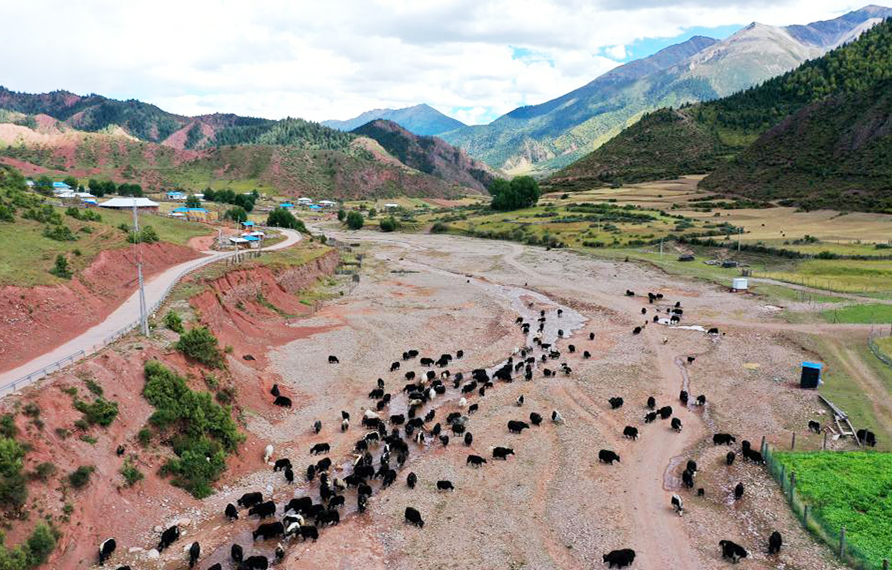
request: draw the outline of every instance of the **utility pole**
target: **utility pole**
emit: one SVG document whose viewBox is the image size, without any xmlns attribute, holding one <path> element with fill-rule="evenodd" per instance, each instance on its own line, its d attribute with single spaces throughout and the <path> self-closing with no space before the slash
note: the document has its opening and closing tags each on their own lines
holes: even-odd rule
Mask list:
<svg viewBox="0 0 892 570">
<path fill-rule="evenodd" d="M 141 263 L 140 246 L 141 237 L 139 231 L 137 199 L 135 196 L 133 199 L 133 216 L 134 234 L 136 242 L 136 261 L 138 277 L 139 291 L 140 319 L 140 327 L 143 335 L 149 336 L 148 319 Z"/>
<path fill-rule="evenodd" d="M 739 254 L 741 245 L 740 243 L 741 239 L 741 235 L 743 231 L 743 227 L 739 228 L 737 244 L 737 251 Z"/>
<path fill-rule="evenodd" d="M 662 261 L 663 255 L 663 238 L 661 238 L 660 243 L 660 257 Z"/>
</svg>

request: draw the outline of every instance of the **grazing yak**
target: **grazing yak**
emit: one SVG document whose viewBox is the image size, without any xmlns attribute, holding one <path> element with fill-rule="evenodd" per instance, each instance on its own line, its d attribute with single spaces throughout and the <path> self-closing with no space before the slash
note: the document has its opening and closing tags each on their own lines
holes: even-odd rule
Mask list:
<svg viewBox="0 0 892 570">
<path fill-rule="evenodd" d="M 774 531 L 769 537 L 768 546 L 768 555 L 778 554 L 780 552 L 782 545 L 782 536 L 778 531 Z"/>
<path fill-rule="evenodd" d="M 564 423 L 564 419 L 560 413 L 556 410 L 553 410 L 551 417 L 553 423 L 559 424 L 563 424 Z"/>
<path fill-rule="evenodd" d="M 726 464 L 729 466 L 733 465 L 736 455 L 734 451 L 729 451 L 726 455 Z"/>
<path fill-rule="evenodd" d="M 450 480 L 439 480 L 437 483 L 437 489 L 441 491 L 449 490 L 450 491 L 454 491 L 454 487 Z"/>
<path fill-rule="evenodd" d="M 671 498 L 671 504 L 678 516 L 682 516 L 684 511 L 682 499 L 677 494 L 673 494 Z"/>
<path fill-rule="evenodd" d="M 224 515 L 231 521 L 238 519 L 238 511 L 236 507 L 230 503 L 225 507 Z"/>
<path fill-rule="evenodd" d="M 808 427 L 809 431 L 811 431 L 815 433 L 820 433 L 821 431 L 821 425 L 818 421 L 810 420 L 808 422 Z"/>
<path fill-rule="evenodd" d="M 656 402 L 654 397 L 653 396 L 649 396 L 646 403 L 646 407 L 651 410 L 655 409 Z"/>
<path fill-rule="evenodd" d="M 313 427 L 313 431 L 315 434 L 319 434 L 321 430 L 322 426 L 322 422 L 320 420 L 316 420 L 314 423 Z"/>
<path fill-rule="evenodd" d="M 469 455 L 466 461 L 466 465 L 470 465 L 474 467 L 478 467 L 483 464 L 487 463 L 486 459 L 477 455 Z"/>
<path fill-rule="evenodd" d="M 271 500 L 250 508 L 248 512 L 248 516 L 257 515 L 261 519 L 271 516 L 275 516 L 276 508 L 275 502 Z"/>
<path fill-rule="evenodd" d="M 857 439 L 866 445 L 871 447 L 875 447 L 876 443 L 876 437 L 874 432 L 864 429 L 859 429 L 856 433 Z"/>
<path fill-rule="evenodd" d="M 714 445 L 730 445 L 736 441 L 735 437 L 729 434 L 723 433 L 716 433 L 713 437 L 713 441 Z"/>
<path fill-rule="evenodd" d="M 328 358 L 328 363 L 331 364 L 338 364 L 339 362 L 338 358 L 336 356 L 332 355 L 331 354 Z"/>
<path fill-rule="evenodd" d="M 519 434 L 525 429 L 527 429 L 531 426 L 525 422 L 513 420 L 509 420 L 507 425 L 509 432 Z"/>
<path fill-rule="evenodd" d="M 693 488 L 694 484 L 694 473 L 688 470 L 682 471 L 682 483 L 685 488 Z"/>
<path fill-rule="evenodd" d="M 327 443 L 316 443 L 310 450 L 310 454 L 316 455 L 329 452 L 331 446 Z"/>
<path fill-rule="evenodd" d="M 161 552 L 180 538 L 180 529 L 175 525 L 168 528 L 162 532 L 157 550 Z"/>
<path fill-rule="evenodd" d="M 719 544 L 722 550 L 722 557 L 729 559 L 736 564 L 739 560 L 748 556 L 748 552 L 741 546 L 729 540 L 721 540 Z"/>
<path fill-rule="evenodd" d="M 262 493 L 260 492 L 250 492 L 242 495 L 237 501 L 237 505 L 238 505 L 244 508 L 249 508 L 255 505 L 259 504 L 263 502 Z"/>
<path fill-rule="evenodd" d="M 231 548 L 230 554 L 233 561 L 237 563 L 242 563 L 244 554 L 243 549 L 239 544 L 233 544 Z"/>
<path fill-rule="evenodd" d="M 414 472 L 410 472 L 407 476 L 406 482 L 408 487 L 411 489 L 414 489 L 417 482 L 417 476 Z"/>
<path fill-rule="evenodd" d="M 672 416 L 673 411 L 671 406 L 665 406 L 660 408 L 657 412 L 661 419 L 665 420 Z"/>
<path fill-rule="evenodd" d="M 99 564 L 102 565 L 111 557 L 114 552 L 116 548 L 116 542 L 114 538 L 109 538 L 102 542 L 99 547 Z"/>
<path fill-rule="evenodd" d="M 651 423 L 655 420 L 657 416 L 657 412 L 650 412 L 645 415 L 644 421 L 647 425 L 647 423 Z"/>
<path fill-rule="evenodd" d="M 424 522 L 419 511 L 412 507 L 406 507 L 404 515 L 406 521 L 410 524 L 423 528 Z"/>
<path fill-rule="evenodd" d="M 688 402 L 689 396 L 687 391 L 683 390 L 681 390 L 679 397 L 680 402 L 681 401 L 682 405 L 686 406 Z"/>
<path fill-rule="evenodd" d="M 630 439 L 637 440 L 639 434 L 638 429 L 632 426 L 626 426 L 623 431 L 623 436 Z"/>
<path fill-rule="evenodd" d="M 612 397 L 608 399 L 608 401 L 611 407 L 611 409 L 617 409 L 622 407 L 624 402 L 622 397 Z"/>
<path fill-rule="evenodd" d="M 744 493 L 744 485 L 741 483 L 739 483 L 735 486 L 734 491 L 734 498 L 735 500 L 739 500 L 743 497 Z"/>
<path fill-rule="evenodd" d="M 196 541 L 192 543 L 189 549 L 189 568 L 194 568 L 196 562 L 197 562 L 200 555 L 200 544 Z"/>
<path fill-rule="evenodd" d="M 603 449 L 599 451 L 598 457 L 600 462 L 605 463 L 612 465 L 614 461 L 620 462 L 620 456 L 611 450 Z"/>
<path fill-rule="evenodd" d="M 285 458 L 280 458 L 275 462 L 274 467 L 274 472 L 279 472 L 277 471 L 288 469 L 292 469 L 293 467 L 289 459 Z"/>
<path fill-rule="evenodd" d="M 470 446 L 472 444 L 473 440 L 473 435 L 471 432 L 467 432 L 464 436 L 464 443 L 466 446 Z"/>
<path fill-rule="evenodd" d="M 642 329 L 642 327 L 638 326 L 634 328 L 632 333 L 633 335 L 637 335 L 641 333 Z"/>
<path fill-rule="evenodd" d="M 493 448 L 492 453 L 494 459 L 506 460 L 508 455 L 515 455 L 514 449 L 505 447 L 498 446 Z"/>
<path fill-rule="evenodd" d="M 608 568 L 623 568 L 631 565 L 635 558 L 635 551 L 630 549 L 613 550 L 607 554 L 603 555 L 603 562 L 608 564 Z"/>
<path fill-rule="evenodd" d="M 540 425 L 542 421 L 542 416 L 539 414 L 534 412 L 530 412 L 529 417 L 530 421 L 533 425 L 538 426 Z"/>
<path fill-rule="evenodd" d="M 269 566 L 267 557 L 260 555 L 254 555 L 256 556 L 251 556 L 245 559 L 243 563 L 239 565 L 238 570 L 267 570 Z"/>
<path fill-rule="evenodd" d="M 682 423 L 680 419 L 676 417 L 671 419 L 671 428 L 677 432 L 681 433 L 682 429 Z"/>
<path fill-rule="evenodd" d="M 273 404 L 281 407 L 292 408 L 292 403 L 291 399 L 281 395 L 276 397 Z"/>
</svg>

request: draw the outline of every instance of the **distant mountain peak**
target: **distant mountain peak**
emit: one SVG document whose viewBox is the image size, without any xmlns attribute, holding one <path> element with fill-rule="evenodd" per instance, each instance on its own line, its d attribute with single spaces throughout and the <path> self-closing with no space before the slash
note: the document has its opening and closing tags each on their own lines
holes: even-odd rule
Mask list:
<svg viewBox="0 0 892 570">
<path fill-rule="evenodd" d="M 421 103 L 409 107 L 398 109 L 375 109 L 364 112 L 353 118 L 346 120 L 333 120 L 323 121 L 321 124 L 344 131 L 351 131 L 376 119 L 383 119 L 392 121 L 414 134 L 423 136 L 436 135 L 466 126 L 463 123 L 440 112 L 426 103 Z"/>
</svg>

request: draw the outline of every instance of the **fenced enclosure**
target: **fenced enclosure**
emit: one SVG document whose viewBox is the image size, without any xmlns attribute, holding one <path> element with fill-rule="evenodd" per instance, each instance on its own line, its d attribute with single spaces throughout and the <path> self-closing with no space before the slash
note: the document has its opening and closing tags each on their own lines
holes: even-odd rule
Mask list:
<svg viewBox="0 0 892 570">
<path fill-rule="evenodd" d="M 778 484 L 794 515 L 803 527 L 820 540 L 827 544 L 844 563 L 857 570 L 889 570 L 889 558 L 882 558 L 875 552 L 868 552 L 851 543 L 850 537 L 847 537 L 845 525 L 833 523 L 824 516 L 824 505 L 810 505 L 797 490 L 797 475 L 795 471 L 789 470 L 779 457 L 784 454 L 763 442 L 762 451 L 767 470 Z M 834 455 L 840 452 L 822 451 L 811 453 Z M 875 521 L 880 526 L 882 521 Z M 884 551 L 882 556 L 889 556 Z M 854 472 L 849 476 L 857 476 Z"/>
</svg>

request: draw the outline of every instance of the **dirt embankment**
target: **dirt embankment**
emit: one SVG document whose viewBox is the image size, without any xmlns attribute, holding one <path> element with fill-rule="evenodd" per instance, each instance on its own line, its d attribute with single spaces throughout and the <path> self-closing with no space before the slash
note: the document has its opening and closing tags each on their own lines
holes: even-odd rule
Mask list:
<svg viewBox="0 0 892 570">
<path fill-rule="evenodd" d="M 134 248 L 128 248 L 102 251 L 88 268 L 69 283 L 52 286 L 25 287 L 7 286 L 0 289 L 0 371 L 10 369 L 60 345 L 103 320 L 137 288 Z M 167 243 L 142 245 L 141 252 L 144 278 L 148 278 L 172 266 L 197 257 L 198 253 L 190 248 Z"/>
<path fill-rule="evenodd" d="M 29 482 L 28 519 L 13 521 L 6 537 L 9 545 L 21 542 L 41 518 L 48 515 L 63 534 L 47 568 L 85 569 L 95 563 L 95 547 L 107 537 L 117 536 L 119 554 L 131 548 L 152 548 L 153 526 L 165 526 L 197 514 L 202 503 L 157 474 L 170 454 L 170 447 L 159 444 L 157 435 L 146 448 L 139 443 L 137 435 L 154 411 L 142 396 L 144 363 L 156 358 L 186 378 L 192 389 L 206 391 L 209 387 L 202 379 L 206 371 L 168 348 L 177 335 L 165 329 L 157 329 L 151 341 L 136 337 L 122 341 L 75 366 L 0 401 L 0 414 L 13 413 L 19 432 L 17 439 L 31 448 L 25 459 L 25 472 L 33 472 L 40 463 L 53 463 L 56 472 L 45 481 L 36 479 Z M 314 284 L 321 277 L 332 274 L 338 262 L 338 253 L 334 249 L 302 266 L 279 270 L 263 267 L 234 271 L 207 283 L 207 289 L 189 300 L 202 323 L 211 326 L 222 346 L 233 345 L 226 371 L 213 371 L 221 385 L 235 388 L 234 414 L 248 410 L 268 420 L 280 412 L 268 398 L 269 387 L 263 382 L 267 351 L 293 339 L 297 333 L 288 334 L 287 314 L 309 314 L 314 308 L 300 303 L 295 293 Z M 105 398 L 118 403 L 118 415 L 110 427 L 79 427 L 74 423 L 83 416 L 73 407 L 72 387 L 81 400 L 92 401 L 87 379 L 101 386 Z M 228 460 L 227 470 L 217 487 L 222 487 L 244 475 L 264 468 L 259 451 L 267 444 L 246 431 L 248 438 Z M 93 283 L 102 275 L 115 275 L 112 256 L 94 264 L 84 283 L 73 283 L 68 295 L 90 296 L 111 288 L 108 279 L 102 284 Z M 73 490 L 65 477 L 82 465 L 96 468 L 86 488 Z M 129 459 L 146 477 L 128 488 L 120 471 Z M 35 404 L 40 411 L 36 420 L 20 412 L 26 404 Z M 244 361 L 244 354 L 251 354 L 257 360 Z M 124 455 L 115 454 L 119 445 L 123 445 Z"/>
</svg>

